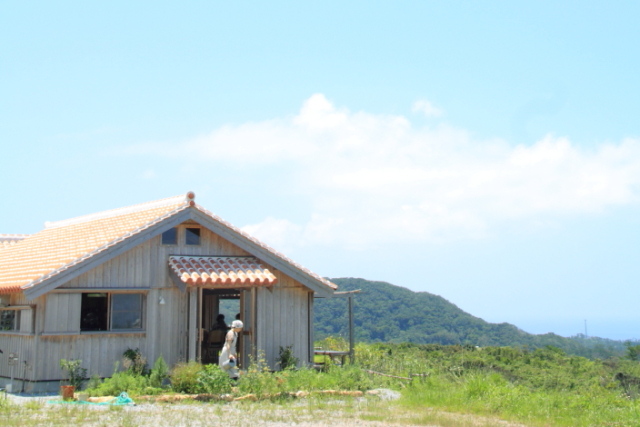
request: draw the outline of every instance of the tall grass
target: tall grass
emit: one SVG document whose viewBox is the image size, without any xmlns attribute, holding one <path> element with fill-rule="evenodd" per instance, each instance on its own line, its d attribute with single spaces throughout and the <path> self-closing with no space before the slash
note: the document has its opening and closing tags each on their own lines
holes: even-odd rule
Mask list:
<svg viewBox="0 0 640 427">
<path fill-rule="evenodd" d="M 617 359 L 604 361 L 566 355 L 559 349 L 549 348 L 532 351 L 510 348 L 484 348 L 449 346 L 381 345 L 362 345 L 357 348 L 356 356 L 362 366 L 397 375 L 424 372 L 428 377 L 415 380 L 404 391 L 400 404 L 415 411 L 428 407 L 451 411 L 493 416 L 537 426 L 640 426 L 640 401 L 635 399 L 640 390 L 640 363 Z M 626 385 L 615 379 L 621 376 L 627 379 Z"/>
</svg>

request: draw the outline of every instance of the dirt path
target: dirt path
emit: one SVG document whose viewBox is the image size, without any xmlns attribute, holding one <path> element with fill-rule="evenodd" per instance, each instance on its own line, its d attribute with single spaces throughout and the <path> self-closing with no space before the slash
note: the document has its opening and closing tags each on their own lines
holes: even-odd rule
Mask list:
<svg viewBox="0 0 640 427">
<path fill-rule="evenodd" d="M 393 425 L 412 427 L 527 427 L 523 425 L 470 415 L 456 414 L 427 409 L 416 411 L 408 411 L 394 404 L 392 400 L 377 398 L 336 400 L 300 399 L 282 403 L 264 402 L 198 403 L 163 404 L 142 403 L 136 406 L 118 407 L 87 405 L 47 404 L 59 396 L 9 396 L 9 400 L 15 405 L 0 424 L 8 426 L 65 426 L 79 424 L 86 426 L 146 426 L 159 427 L 163 426 L 190 427 L 202 426 L 223 427 L 341 427 L 345 426 L 364 427 L 379 427 Z M 0 420 L 5 415 L 0 413 Z"/>
</svg>

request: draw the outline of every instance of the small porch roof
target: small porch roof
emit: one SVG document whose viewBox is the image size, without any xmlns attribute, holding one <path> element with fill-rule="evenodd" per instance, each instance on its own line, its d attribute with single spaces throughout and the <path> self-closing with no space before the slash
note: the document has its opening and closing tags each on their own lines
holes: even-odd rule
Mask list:
<svg viewBox="0 0 640 427">
<path fill-rule="evenodd" d="M 203 256 L 169 256 L 169 265 L 171 272 L 175 274 L 174 278 L 187 285 L 201 287 L 246 288 L 264 286 L 272 286 L 277 283 L 277 279 L 257 258 L 248 256 L 239 257 Z"/>
</svg>

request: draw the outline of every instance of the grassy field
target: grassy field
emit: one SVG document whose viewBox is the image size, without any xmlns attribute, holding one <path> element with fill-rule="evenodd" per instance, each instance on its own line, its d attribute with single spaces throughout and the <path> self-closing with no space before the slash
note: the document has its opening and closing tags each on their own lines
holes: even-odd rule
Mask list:
<svg viewBox="0 0 640 427">
<path fill-rule="evenodd" d="M 332 425 L 410 425 L 459 427 L 504 425 L 537 427 L 633 426 L 640 426 L 640 362 L 623 358 L 593 360 L 567 355 L 555 348 L 533 350 L 498 347 L 481 348 L 454 346 L 400 344 L 359 344 L 356 349 L 357 365 L 340 367 L 329 364 L 324 372 L 309 369 L 270 371 L 258 361 L 246 371 L 237 384 L 232 384 L 216 366 L 204 366 L 194 363 L 181 365 L 169 372 L 132 365 L 109 380 L 94 380 L 89 391 L 91 395 L 113 395 L 126 390 L 136 401 L 149 402 L 141 396 L 177 393 L 202 393 L 215 396 L 224 395 L 229 399 L 250 394 L 258 401 L 164 404 L 160 403 L 121 408 L 50 405 L 34 402 L 24 405 L 0 403 L 0 425 L 7 425 L 218 425 L 218 420 L 229 419 L 224 425 Z M 321 390 L 367 391 L 378 388 L 397 390 L 402 394 L 400 399 L 388 402 L 376 396 L 352 397 L 319 394 Z M 344 342 L 329 339 L 323 343 L 325 348 L 339 349 L 344 347 Z M 332 413 L 333 424 L 313 424 L 314 420 L 322 420 Z M 291 395 L 302 390 L 312 393 L 304 398 L 296 398 Z M 162 386 L 165 374 L 171 377 L 171 387 Z M 414 377 L 411 381 L 376 374 L 372 372 L 401 377 Z"/>
</svg>

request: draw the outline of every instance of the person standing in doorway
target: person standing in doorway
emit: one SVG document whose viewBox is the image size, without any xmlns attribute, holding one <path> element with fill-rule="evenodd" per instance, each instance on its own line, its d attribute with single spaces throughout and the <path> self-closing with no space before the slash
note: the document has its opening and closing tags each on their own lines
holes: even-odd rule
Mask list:
<svg viewBox="0 0 640 427">
<path fill-rule="evenodd" d="M 238 380 L 237 356 L 236 348 L 239 334 L 243 328 L 243 323 L 239 320 L 234 320 L 231 325 L 231 329 L 227 332 L 223 348 L 219 358 L 219 365 L 221 369 L 227 372 L 231 379 Z"/>
</svg>

